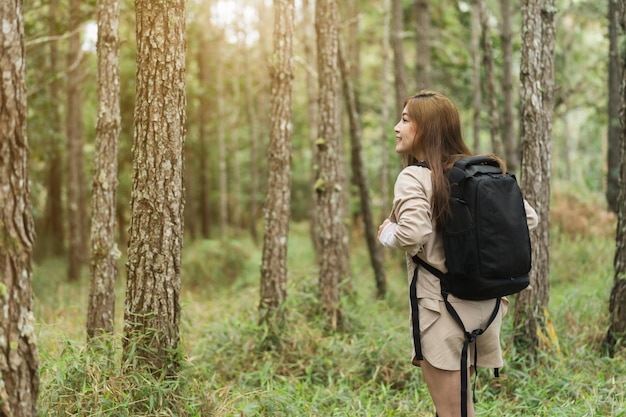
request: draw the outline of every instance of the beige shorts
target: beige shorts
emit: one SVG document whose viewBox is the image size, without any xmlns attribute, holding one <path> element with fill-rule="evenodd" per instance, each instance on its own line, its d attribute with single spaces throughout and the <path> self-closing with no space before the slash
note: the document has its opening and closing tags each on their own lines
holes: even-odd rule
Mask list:
<svg viewBox="0 0 626 417">
<path fill-rule="evenodd" d="M 463 331 L 447 310 L 444 302 L 439 300 L 423 298 L 418 300 L 422 355 L 434 367 L 445 370 L 456 371 L 460 369 L 460 361 L 464 338 Z M 498 368 L 503 365 L 502 353 L 500 341 L 500 330 L 503 316 L 508 308 L 508 300 L 503 298 L 498 315 L 484 333 L 477 338 L 475 343 L 470 344 L 468 365 L 474 365 L 474 351 L 477 347 L 478 354 L 477 363 L 478 367 Z M 449 300 L 463 321 L 466 329 L 470 332 L 485 325 L 491 316 L 496 300 L 476 301 L 461 300 L 453 296 L 449 296 Z"/>
</svg>

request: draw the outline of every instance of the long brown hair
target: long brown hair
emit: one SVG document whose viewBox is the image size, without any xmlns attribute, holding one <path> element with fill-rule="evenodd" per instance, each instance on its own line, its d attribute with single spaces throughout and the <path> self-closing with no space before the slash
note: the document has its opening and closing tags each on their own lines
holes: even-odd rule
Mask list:
<svg viewBox="0 0 626 417">
<path fill-rule="evenodd" d="M 416 155 L 421 155 L 429 166 L 432 173 L 433 196 L 432 201 L 432 216 L 438 230 L 442 229 L 450 213 L 449 200 L 450 189 L 445 174 L 459 158 L 472 155 L 472 153 L 465 143 L 462 136 L 460 116 L 457 107 L 445 96 L 434 91 L 424 90 L 419 92 L 405 101 L 409 121 L 415 125 L 416 134 L 411 154 L 403 156 L 405 167 L 417 161 Z M 506 168 L 500 158 L 494 157 L 501 165 L 503 172 L 506 172 Z"/>
</svg>

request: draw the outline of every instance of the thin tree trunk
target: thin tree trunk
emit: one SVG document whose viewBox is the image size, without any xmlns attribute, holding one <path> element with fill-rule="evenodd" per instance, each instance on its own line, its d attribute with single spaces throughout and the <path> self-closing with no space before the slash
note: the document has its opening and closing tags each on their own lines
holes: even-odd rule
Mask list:
<svg viewBox="0 0 626 417">
<path fill-rule="evenodd" d="M 502 95 L 503 101 L 502 116 L 503 140 L 507 169 L 511 172 L 517 172 L 520 158 L 518 151 L 518 139 L 515 134 L 515 125 L 513 95 L 513 53 L 511 13 L 510 6 L 510 0 L 500 0 L 501 16 L 500 34 L 502 54 Z"/>
<path fill-rule="evenodd" d="M 68 277 L 69 281 L 77 281 L 80 277 L 82 267 L 87 259 L 88 237 L 86 215 L 86 195 L 84 161 L 83 144 L 82 99 L 82 66 L 81 37 L 78 29 L 81 25 L 80 18 L 80 0 L 70 0 L 70 30 L 75 31 L 69 39 L 68 62 L 67 108 L 66 121 L 68 171 L 67 182 L 67 214 L 68 218 L 69 254 Z"/>
<path fill-rule="evenodd" d="M 319 137 L 316 141 L 318 159 L 315 188 L 317 199 L 316 203 L 317 225 L 321 243 L 321 250 L 319 258 L 319 291 L 320 303 L 326 314 L 330 328 L 335 329 L 342 324 L 342 312 L 339 296 L 339 288 L 347 254 L 343 252 L 343 242 L 347 240 L 344 207 L 342 201 L 344 190 L 339 165 L 341 160 L 340 131 L 340 123 L 337 117 L 339 91 L 338 62 L 338 13 L 336 0 L 317 0 L 315 22 L 317 35 L 318 69 L 320 102 L 319 107 L 320 114 Z"/>
<path fill-rule="evenodd" d="M 206 33 L 201 33 L 199 41 L 199 48 L 197 57 L 198 67 L 198 80 L 203 92 L 199 96 L 198 103 L 199 107 L 198 112 L 199 119 L 198 125 L 199 155 L 194 156 L 198 159 L 199 169 L 198 194 L 199 198 L 198 205 L 198 213 L 200 222 L 201 236 L 205 239 L 209 239 L 211 228 L 211 215 L 209 199 L 210 185 L 209 176 L 210 172 L 209 163 L 209 153 L 210 143 L 207 128 L 211 115 L 211 104 L 210 95 L 206 93 L 211 82 L 209 67 L 210 54 L 211 48 Z"/>
<path fill-rule="evenodd" d="M 24 36 L 24 26 L 21 0 L 0 2 L 0 15 L 3 21 L 3 26 L 0 32 L 0 44 L 3 48 L 0 57 L 0 70 L 3 76 L 0 85 L 0 200 L 0 280 L 0 357 L 0 417 L 29 417 L 37 415 L 37 398 L 39 389 L 38 354 L 36 346 L 35 325 L 32 309 L 32 254 L 35 235 L 30 198 L 28 162 L 29 154 L 26 125 L 27 105 Z"/>
<path fill-rule="evenodd" d="M 504 155 L 503 147 L 500 138 L 500 126 L 498 105 L 495 87 L 494 58 L 493 57 L 493 45 L 489 28 L 489 14 L 485 0 L 479 0 L 481 28 L 482 30 L 482 41 L 483 63 L 488 104 L 488 114 L 489 126 L 492 148 L 492 152 L 500 156 Z"/>
<path fill-rule="evenodd" d="M 473 106 L 473 153 L 479 153 L 480 147 L 480 132 L 482 104 L 480 52 L 480 33 L 481 29 L 480 14 L 480 0 L 475 0 L 472 2 L 471 19 L 471 40 L 470 45 L 472 61 L 472 80 Z"/>
<path fill-rule="evenodd" d="M 270 141 L 268 153 L 269 167 L 268 192 L 265 210 L 265 229 L 261 273 L 261 297 L 259 309 L 262 321 L 272 322 L 277 311 L 284 301 L 286 296 L 287 264 L 287 248 L 290 214 L 291 155 L 292 117 L 292 96 L 294 72 L 293 55 L 294 20 L 295 9 L 293 0 L 275 0 L 274 5 L 275 10 L 274 29 L 274 59 L 270 68 L 271 84 L 271 120 Z"/>
<path fill-rule="evenodd" d="M 521 183 L 527 200 L 535 209 L 539 216 L 539 226 L 531 232 L 533 268 L 530 274 L 531 283 L 528 289 L 520 293 L 515 308 L 514 325 L 518 332 L 515 337 L 516 345 L 531 355 L 535 353 L 538 346 L 538 331 L 544 331 L 544 310 L 548 307 L 549 293 L 549 214 L 551 141 L 554 79 L 554 37 L 555 33 L 554 18 L 556 10 L 553 0 L 542 2 L 538 0 L 524 0 L 522 9 L 523 19 L 521 77 L 521 122 L 522 152 Z"/>
<path fill-rule="evenodd" d="M 308 126 L 308 132 L 309 142 L 312 150 L 311 167 L 311 171 L 315 177 L 315 170 L 317 158 L 317 148 L 316 143 L 318 131 L 319 117 L 319 98 L 317 89 L 318 85 L 317 68 L 315 30 L 314 24 L 312 16 L 314 13 L 311 8 L 311 4 L 309 0 L 303 0 L 302 7 L 302 23 L 303 41 L 305 57 L 307 98 Z M 310 209 L 309 213 L 311 238 L 317 259 L 321 251 L 320 235 L 317 226 L 316 204 L 310 204 Z M 315 202 L 316 196 L 313 179 L 311 182 L 311 200 Z"/>
<path fill-rule="evenodd" d="M 244 75 L 245 79 L 246 110 L 249 129 L 250 141 L 250 171 L 251 173 L 249 191 L 249 214 L 250 218 L 249 225 L 251 235 L 254 243 L 258 243 L 257 222 L 259 209 L 258 196 L 260 194 L 258 177 L 260 173 L 258 163 L 258 145 L 260 141 L 255 97 L 253 88 L 254 88 L 251 71 L 252 63 L 248 55 L 244 67 L 245 71 Z"/>
<path fill-rule="evenodd" d="M 87 321 L 87 334 L 89 338 L 94 338 L 102 333 L 112 334 L 114 329 L 115 301 L 115 284 L 119 254 L 115 238 L 116 223 L 117 157 L 119 136 L 121 128 L 120 103 L 119 50 L 119 0 L 98 0 L 98 38 L 97 43 L 98 65 L 98 117 L 96 129 L 96 148 L 92 189 L 91 265 L 90 269 L 91 283 Z"/>
<path fill-rule="evenodd" d="M 360 205 L 360 210 L 363 217 L 363 226 L 371 262 L 374 272 L 378 298 L 383 299 L 386 294 L 387 285 L 383 262 L 381 247 L 378 245 L 370 201 L 369 188 L 366 168 L 364 163 L 362 146 L 363 136 L 362 128 L 354 89 L 352 85 L 349 65 L 346 61 L 343 48 L 340 41 L 339 48 L 339 61 L 343 83 L 343 89 L 350 127 L 350 131 L 353 181 L 359 189 Z"/>
<path fill-rule="evenodd" d="M 392 6 L 391 35 L 391 40 L 394 57 L 394 72 L 395 100 L 396 114 L 400 115 L 404 106 L 404 102 L 408 95 L 405 64 L 403 41 L 403 17 L 402 0 L 392 0 Z"/>
<path fill-rule="evenodd" d="M 616 250 L 614 260 L 614 285 L 611 292 L 609 309 L 610 323 L 606 338 L 606 345 L 611 358 L 615 355 L 618 349 L 626 346 L 626 230 L 626 112 L 622 111 L 621 118 L 620 161 L 619 192 L 617 203 L 618 211 L 618 220 L 616 234 Z M 626 109 L 626 61 L 622 61 L 622 69 L 621 106 L 622 110 Z M 622 8 L 619 12 L 619 20 L 623 30 L 626 30 L 626 10 Z"/>
<path fill-rule="evenodd" d="M 415 0 L 415 8 L 416 22 L 415 29 L 416 51 L 415 69 L 416 73 L 416 82 L 417 90 L 431 88 L 431 82 L 432 75 L 430 51 L 430 13 L 429 0 Z"/>
<path fill-rule="evenodd" d="M 389 141 L 393 134 L 390 128 L 390 111 L 391 107 L 389 99 L 391 95 L 391 85 L 389 78 L 391 59 L 390 41 L 391 33 L 391 0 L 383 0 L 383 33 L 381 49 L 381 71 L 380 75 L 381 83 L 381 139 L 380 149 L 382 161 L 381 170 L 381 189 L 380 224 L 388 217 L 388 207 L 391 207 L 390 178 L 389 155 Z M 383 250 L 383 258 L 385 253 Z"/>
<path fill-rule="evenodd" d="M 609 36 L 609 62 L 608 95 L 608 138 L 607 161 L 608 164 L 606 196 L 609 208 L 617 214 L 619 207 L 617 204 L 618 195 L 620 190 L 619 185 L 620 153 L 619 152 L 622 132 L 620 126 L 620 83 L 622 79 L 622 74 L 623 68 L 620 61 L 620 54 L 619 47 L 621 8 L 623 7 L 623 1 L 613 0 L 609 0 L 608 24 Z"/>
<path fill-rule="evenodd" d="M 217 106 L 216 111 L 218 117 L 217 126 L 217 134 L 219 158 L 218 168 L 219 170 L 219 213 L 220 235 L 223 238 L 227 238 L 229 222 L 228 203 L 228 170 L 225 131 L 225 114 L 224 97 L 225 93 L 224 72 L 224 63 L 220 57 L 223 52 L 223 44 L 224 40 L 220 37 L 219 42 L 219 48 L 217 52 L 217 59 L 216 88 L 217 92 L 216 103 Z"/>
<path fill-rule="evenodd" d="M 49 101 L 53 104 L 50 109 L 51 114 L 48 121 L 51 133 L 49 138 L 48 165 L 49 169 L 46 180 L 47 184 L 47 192 L 44 233 L 43 243 L 47 252 L 59 257 L 64 251 L 64 219 L 62 199 L 63 169 L 63 138 L 60 107 L 56 104 L 62 102 L 59 78 L 54 76 L 49 85 Z M 52 36 L 58 35 L 58 0 L 51 0 L 49 4 L 49 24 Z M 58 42 L 49 42 L 50 58 L 49 70 L 51 75 L 59 73 L 58 56 Z"/>
<path fill-rule="evenodd" d="M 181 254 L 183 239 L 183 153 L 186 117 L 185 76 L 185 0 L 173 0 L 167 3 L 153 2 L 149 0 L 136 0 L 137 66 L 133 158 L 134 164 L 132 184 L 130 237 L 128 251 L 124 351 L 125 360 L 134 360 L 133 365 L 152 371 L 170 375 L 176 372 L 180 361 L 178 350 L 179 343 Z M 130 356 L 135 349 L 141 354 Z"/>
</svg>

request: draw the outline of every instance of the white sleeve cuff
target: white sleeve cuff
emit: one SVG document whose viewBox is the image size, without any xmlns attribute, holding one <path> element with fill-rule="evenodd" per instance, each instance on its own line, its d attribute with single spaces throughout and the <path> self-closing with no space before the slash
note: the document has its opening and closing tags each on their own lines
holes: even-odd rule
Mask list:
<svg viewBox="0 0 626 417">
<path fill-rule="evenodd" d="M 390 222 L 385 227 L 382 231 L 379 237 L 379 241 L 383 246 L 388 247 L 396 247 L 395 236 L 395 231 L 398 223 Z"/>
</svg>

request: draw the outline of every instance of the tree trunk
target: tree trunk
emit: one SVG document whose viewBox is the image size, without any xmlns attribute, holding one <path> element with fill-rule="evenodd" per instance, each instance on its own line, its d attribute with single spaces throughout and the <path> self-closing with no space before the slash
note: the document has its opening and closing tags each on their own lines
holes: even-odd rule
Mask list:
<svg viewBox="0 0 626 417">
<path fill-rule="evenodd" d="M 319 295 L 321 304 L 328 318 L 328 324 L 331 329 L 335 329 L 342 323 L 342 313 L 339 296 L 339 287 L 347 256 L 344 252 L 344 243 L 347 239 L 344 208 L 342 200 L 344 191 L 339 165 L 341 160 L 340 131 L 340 122 L 337 117 L 339 91 L 338 62 L 338 13 L 336 0 L 316 0 L 316 20 L 315 21 L 317 37 L 320 124 L 317 144 L 317 167 L 315 188 L 316 194 L 316 223 L 320 237 L 321 249 L 319 260 Z"/>
<path fill-rule="evenodd" d="M 480 131 L 482 103 L 480 53 L 480 33 L 481 29 L 480 14 L 480 0 L 475 0 L 472 2 L 471 19 L 471 40 L 470 45 L 472 61 L 472 83 L 473 105 L 473 143 L 472 147 L 474 153 L 479 153 L 480 147 Z"/>
<path fill-rule="evenodd" d="M 98 37 L 97 44 L 98 66 L 98 116 L 96 130 L 96 148 L 92 189 L 91 263 L 90 267 L 91 283 L 87 321 L 87 336 L 92 339 L 102 333 L 112 334 L 114 329 L 115 299 L 115 284 L 119 254 L 115 238 L 116 224 L 117 158 L 119 136 L 121 127 L 120 104 L 119 47 L 119 0 L 98 0 Z"/>
<path fill-rule="evenodd" d="M 82 58 L 80 29 L 81 23 L 80 8 L 81 0 L 70 0 L 70 29 L 74 33 L 69 37 L 67 88 L 67 106 L 66 123 L 68 168 L 67 185 L 67 205 L 69 248 L 68 280 L 73 281 L 79 280 L 82 267 L 87 259 L 87 251 L 88 243 L 85 175 L 83 145 L 82 98 Z"/>
<path fill-rule="evenodd" d="M 63 169 L 63 150 L 61 118 L 60 107 L 56 104 L 61 102 L 61 90 L 59 80 L 56 75 L 59 71 L 58 58 L 58 42 L 49 42 L 50 56 L 49 73 L 54 75 L 49 85 L 49 101 L 54 104 L 50 107 L 50 115 L 48 121 L 50 128 L 48 155 L 48 172 L 46 180 L 47 197 L 46 202 L 44 234 L 37 239 L 45 248 L 45 252 L 59 257 L 64 251 L 64 219 L 62 199 Z M 58 36 L 58 0 L 50 0 L 48 13 L 51 36 Z"/>
<path fill-rule="evenodd" d="M 606 343 L 610 356 L 614 356 L 618 348 L 626 346 L 626 113 L 622 111 L 621 118 L 620 160 L 619 193 L 617 202 L 618 214 L 618 220 L 616 234 L 616 250 L 614 260 L 614 285 L 611 293 L 609 309 L 610 323 L 606 338 Z M 622 109 L 626 109 L 626 61 L 622 61 L 621 73 L 622 77 L 621 102 Z M 622 9 L 618 20 L 621 24 L 623 29 L 626 30 L 626 11 Z"/>
<path fill-rule="evenodd" d="M 3 48 L 0 57 L 0 69 L 3 75 L 0 86 L 0 182 L 0 269 L 0 376 L 0 417 L 29 417 L 37 415 L 37 398 L 39 389 L 38 356 L 36 345 L 35 326 L 32 308 L 32 252 L 35 235 L 30 198 L 28 163 L 29 151 L 26 130 L 27 103 L 25 81 L 24 27 L 22 13 L 22 1 L 0 1 L 0 14 L 3 20 L 3 29 L 0 33 L 0 44 Z"/>
<path fill-rule="evenodd" d="M 312 151 L 311 166 L 311 172 L 314 174 L 317 159 L 317 148 L 316 143 L 318 131 L 319 119 L 319 104 L 317 70 L 315 31 L 312 15 L 315 13 L 311 10 L 311 2 L 308 0 L 303 0 L 302 7 L 302 26 L 304 51 L 305 55 L 306 76 L 308 124 L 308 135 Z M 321 251 L 320 235 L 317 226 L 316 204 L 310 204 L 310 209 L 309 214 L 311 239 L 315 252 L 317 259 Z M 311 201 L 315 201 L 314 179 L 311 183 Z"/>
<path fill-rule="evenodd" d="M 608 24 L 609 42 L 608 107 L 608 139 L 607 160 L 608 164 L 606 196 L 609 208 L 614 212 L 617 213 L 619 209 L 617 202 L 618 195 L 620 190 L 619 183 L 620 155 L 619 151 L 622 132 L 620 128 L 620 86 L 623 68 L 620 61 L 619 41 L 621 12 L 620 5 L 623 7 L 623 1 L 613 0 L 609 0 Z"/>
<path fill-rule="evenodd" d="M 500 128 L 498 104 L 495 88 L 495 80 L 493 50 L 493 45 L 489 28 L 489 14 L 485 0 L 479 0 L 481 28 L 482 30 L 482 41 L 483 63 L 488 104 L 488 114 L 489 126 L 492 148 L 492 152 L 503 157 L 504 153 L 500 138 Z"/>
<path fill-rule="evenodd" d="M 199 170 L 198 197 L 198 215 L 200 222 L 201 236 L 205 239 L 209 239 L 211 229 L 210 192 L 210 185 L 209 176 L 210 172 L 209 163 L 209 152 L 210 144 L 207 126 L 210 121 L 211 115 L 211 101 L 208 92 L 208 88 L 211 82 L 209 67 L 211 46 L 207 38 L 207 34 L 203 32 L 199 36 L 199 46 L 197 58 L 198 72 L 198 82 L 201 87 L 201 93 L 198 98 L 199 114 L 198 128 L 199 154 L 194 157 L 198 159 Z"/>
<path fill-rule="evenodd" d="M 405 63 L 403 43 L 403 15 L 402 0 L 392 0 L 392 6 L 391 35 L 391 40 L 394 57 L 394 75 L 396 106 L 396 114 L 401 115 L 405 100 L 408 96 Z"/>
<path fill-rule="evenodd" d="M 390 190 L 389 144 L 390 138 L 393 138 L 393 132 L 390 126 L 390 119 L 391 106 L 389 100 L 391 93 L 391 85 L 389 78 L 391 59 L 390 42 L 391 32 L 391 0 L 383 0 L 383 32 L 381 50 L 381 71 L 380 75 L 381 83 L 381 141 L 380 149 L 382 161 L 381 166 L 381 189 L 380 224 L 388 217 L 388 207 L 391 207 L 391 200 L 392 198 Z M 385 253 L 383 250 L 382 254 L 383 258 Z"/>
<path fill-rule="evenodd" d="M 363 226 L 371 262 L 374 272 L 378 299 L 385 299 L 387 286 L 383 262 L 381 246 L 378 245 L 370 201 L 369 188 L 366 168 L 364 163 L 362 146 L 363 136 L 362 128 L 354 89 L 351 82 L 349 65 L 346 61 L 343 48 L 340 42 L 339 47 L 339 61 L 343 83 L 343 89 L 350 127 L 350 131 L 353 181 L 359 190 L 360 204 L 360 210 L 363 217 Z"/>
<path fill-rule="evenodd" d="M 185 76 L 185 2 L 180 0 L 164 3 L 147 0 L 136 0 L 137 63 L 135 121 L 133 156 L 134 162 L 131 203 L 131 220 L 128 253 L 124 351 L 127 360 L 135 349 L 141 354 L 133 355 L 134 365 L 153 371 L 173 374 L 179 365 L 178 346 L 179 342 L 181 253 L 183 238 L 183 153 L 186 117 Z"/>
<path fill-rule="evenodd" d="M 430 50 L 430 19 L 429 0 L 415 0 L 414 4 L 416 20 L 415 31 L 416 51 L 415 70 L 417 90 L 432 88 L 431 81 L 432 76 Z"/>
<path fill-rule="evenodd" d="M 268 154 L 269 167 L 268 190 L 265 211 L 265 229 L 261 273 L 260 309 L 261 320 L 271 322 L 275 314 L 286 298 L 287 262 L 287 248 L 290 214 L 290 210 L 292 111 L 292 94 L 294 73 L 293 54 L 294 20 L 295 9 L 293 0 L 275 0 L 274 5 L 275 10 L 274 29 L 274 58 L 270 69 L 271 83 L 271 111 L 270 116 L 271 124 Z"/>
<path fill-rule="evenodd" d="M 218 41 L 219 47 L 216 56 L 216 63 L 217 67 L 216 72 L 216 113 L 218 117 L 217 124 L 217 134 L 219 158 L 218 168 L 219 172 L 219 214 L 220 236 L 226 239 L 228 232 L 229 221 L 228 204 L 228 169 L 226 148 L 225 127 L 225 120 L 224 97 L 225 93 L 224 72 L 225 70 L 223 61 L 221 57 L 224 51 L 224 40 L 221 36 Z"/>
<path fill-rule="evenodd" d="M 518 153 L 518 139 L 515 135 L 514 104 L 513 103 L 513 54 L 511 13 L 510 6 L 510 0 L 500 0 L 501 14 L 501 19 L 500 34 L 502 54 L 502 96 L 503 100 L 502 117 L 502 135 L 505 152 L 506 161 L 509 172 L 517 172 L 519 164 L 520 157 Z"/>
<path fill-rule="evenodd" d="M 252 74 L 253 63 L 249 56 L 247 56 L 244 66 L 246 105 L 246 109 L 250 140 L 250 173 L 251 171 L 249 190 L 249 217 L 250 215 L 249 225 L 251 236 L 255 245 L 258 241 L 257 224 L 257 220 L 259 212 L 258 195 L 260 194 L 258 176 L 260 175 L 258 161 L 259 156 L 258 147 L 260 141 L 259 136 L 258 120 L 254 90 L 255 86 L 253 85 Z"/>
<path fill-rule="evenodd" d="M 521 122 L 522 154 L 521 183 L 527 200 L 535 209 L 539 216 L 539 226 L 531 232 L 533 268 L 530 274 L 531 283 L 528 289 L 520 293 L 515 307 L 514 326 L 518 332 L 515 337 L 515 342 L 522 351 L 535 354 L 538 344 L 537 331 L 543 331 L 544 311 L 548 307 L 549 288 L 549 215 L 551 140 L 554 79 L 554 37 L 555 33 L 554 18 L 556 10 L 553 1 L 525 0 L 522 7 L 523 21 L 521 75 Z"/>
</svg>

